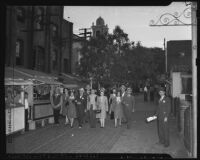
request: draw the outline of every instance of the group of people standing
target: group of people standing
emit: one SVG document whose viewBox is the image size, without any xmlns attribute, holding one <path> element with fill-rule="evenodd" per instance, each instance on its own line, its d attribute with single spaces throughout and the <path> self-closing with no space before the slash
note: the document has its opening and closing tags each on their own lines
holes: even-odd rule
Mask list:
<svg viewBox="0 0 200 160">
<path fill-rule="evenodd" d="M 126 123 L 127 123 L 127 128 L 129 129 L 131 125 L 131 113 L 134 112 L 135 108 L 135 99 L 133 95 L 132 94 L 132 90 L 129 86 L 126 91 L 126 87 L 123 85 L 122 85 L 120 90 L 113 89 L 113 93 L 111 95 L 109 99 L 110 105 L 110 109 L 109 113 L 111 114 L 113 111 L 114 115 L 115 123 L 115 127 L 117 127 L 117 122 L 119 119 L 119 125 L 121 125 L 122 121 Z"/>
<path fill-rule="evenodd" d="M 159 85 L 151 85 L 153 84 L 149 85 L 146 84 L 143 89 L 144 97 L 144 102 L 148 102 L 148 101 L 157 103 L 159 99 L 159 95 L 160 97 L 159 92 Z"/>
<path fill-rule="evenodd" d="M 66 117 L 65 124 L 69 124 L 72 129 L 74 126 L 74 120 L 77 119 L 78 121 L 78 127 L 81 128 L 85 122 L 89 122 L 91 128 L 96 128 L 96 122 L 99 121 L 100 123 L 100 127 L 103 128 L 105 127 L 105 121 L 108 115 L 109 114 L 113 114 L 115 123 L 114 124 L 116 128 L 119 120 L 119 126 L 122 122 L 127 123 L 127 128 L 129 129 L 131 125 L 131 113 L 134 112 L 135 106 L 135 99 L 132 94 L 132 90 L 130 87 L 126 88 L 123 84 L 119 90 L 113 89 L 112 94 L 108 97 L 104 95 L 106 89 L 102 88 L 98 92 L 94 89 L 87 89 L 86 91 L 81 87 L 77 95 L 74 90 L 69 90 L 65 88 L 63 89 L 63 93 L 60 92 L 60 88 L 58 87 L 51 93 L 50 100 L 52 105 L 54 117 L 54 121 L 56 125 L 59 125 L 59 115 L 61 114 Z"/>
</svg>

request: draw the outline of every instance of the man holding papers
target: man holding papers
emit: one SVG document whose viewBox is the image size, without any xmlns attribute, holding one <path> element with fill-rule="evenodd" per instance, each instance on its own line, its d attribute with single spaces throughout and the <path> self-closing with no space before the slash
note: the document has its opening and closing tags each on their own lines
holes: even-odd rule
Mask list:
<svg viewBox="0 0 200 160">
<path fill-rule="evenodd" d="M 170 99 L 167 97 L 166 97 L 164 88 L 161 87 L 159 91 L 160 97 L 158 105 L 156 112 L 157 120 L 158 133 L 159 141 L 159 142 L 157 143 L 162 144 L 166 147 L 170 146 L 169 145 L 169 124 L 168 120 L 169 122 L 170 106 Z"/>
</svg>

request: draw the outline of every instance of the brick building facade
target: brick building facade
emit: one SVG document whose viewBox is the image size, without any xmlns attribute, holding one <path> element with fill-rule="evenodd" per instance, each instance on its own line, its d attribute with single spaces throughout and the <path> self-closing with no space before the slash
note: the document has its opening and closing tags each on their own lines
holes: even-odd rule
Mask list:
<svg viewBox="0 0 200 160">
<path fill-rule="evenodd" d="M 6 57 L 5 64 L 7 66 L 20 66 L 26 68 L 40 71 L 48 73 L 53 73 L 58 74 L 63 72 L 66 73 L 70 73 L 71 71 L 70 63 L 72 43 L 72 34 L 73 24 L 63 19 L 63 6 L 13 6 L 7 8 L 6 21 Z"/>
<path fill-rule="evenodd" d="M 174 71 L 183 71 L 190 70 L 191 72 L 192 62 L 192 41 L 190 40 L 174 40 L 172 41 L 168 41 L 167 44 L 167 70 L 169 71 L 173 70 Z"/>
</svg>

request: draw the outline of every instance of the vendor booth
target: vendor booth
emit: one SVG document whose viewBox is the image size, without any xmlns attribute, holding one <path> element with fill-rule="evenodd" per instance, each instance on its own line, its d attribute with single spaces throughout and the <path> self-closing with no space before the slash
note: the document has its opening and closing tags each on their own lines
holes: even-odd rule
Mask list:
<svg viewBox="0 0 200 160">
<path fill-rule="evenodd" d="M 23 89 L 23 93 L 26 92 L 28 93 L 29 113 L 29 130 L 34 130 L 36 127 L 36 122 L 38 121 L 42 122 L 42 125 L 44 125 L 44 121 L 45 119 L 49 120 L 50 124 L 54 122 L 53 116 L 53 112 L 50 101 L 50 90 L 51 90 L 56 86 L 60 86 L 62 83 L 55 81 L 55 77 L 51 77 L 47 75 L 40 73 L 36 73 L 36 71 L 28 70 L 27 68 L 26 72 L 22 71 L 17 68 L 6 67 L 5 70 L 5 78 L 6 76 L 5 87 L 8 83 L 8 78 L 10 81 L 10 85 L 17 84 L 16 81 L 18 82 L 20 79 L 21 85 L 23 81 L 26 84 L 27 84 L 28 81 L 30 83 L 27 85 L 24 85 Z M 20 118 L 17 119 L 11 119 L 14 121 L 8 123 L 18 123 L 19 119 Z M 22 107 L 22 104 L 17 104 L 18 107 Z M 24 120 L 24 116 L 19 116 L 19 117 Z M 13 88 L 11 88 L 10 91 L 13 92 Z M 7 120 L 10 115 L 6 116 Z M 9 109 L 7 112 L 11 112 Z M 38 76 L 34 75 L 36 74 L 40 76 Z M 12 79 L 15 78 L 15 80 Z M 14 113 L 9 113 L 12 114 Z M 23 114 L 25 113 L 20 113 Z"/>
<path fill-rule="evenodd" d="M 32 103 L 31 108 L 31 116 L 29 125 L 29 129 L 35 129 L 36 127 L 36 123 L 34 122 L 40 121 L 42 126 L 46 125 L 45 124 L 45 120 L 48 120 L 48 123 L 54 123 L 52 105 L 51 107 L 50 97 L 51 91 L 53 91 L 55 87 L 60 86 L 63 84 L 52 79 L 46 77 L 36 76 L 32 79 L 33 85 L 33 87 L 28 89 L 29 92 L 32 92 L 31 96 L 32 95 L 33 95 L 31 99 Z"/>
<path fill-rule="evenodd" d="M 5 79 L 5 109 L 6 135 L 8 135 L 14 133 L 18 131 L 24 131 L 25 127 L 25 116 L 24 97 L 24 90 L 26 86 L 32 85 L 32 82 L 27 80 L 19 79 L 11 79 L 7 78 L 9 79 Z"/>
<path fill-rule="evenodd" d="M 73 78 L 74 83 L 69 83 L 69 77 L 67 78 L 63 78 L 65 79 L 64 83 L 58 82 L 56 77 L 49 74 L 47 74 L 33 70 L 26 69 L 22 68 L 16 68 L 7 67 L 5 70 L 6 75 L 5 76 L 6 78 L 10 78 L 11 82 L 8 83 L 8 79 L 5 84 L 8 85 L 15 84 L 15 86 L 20 86 L 18 81 L 18 83 L 15 82 L 16 80 L 13 81 L 13 77 L 16 78 L 20 79 L 20 77 L 22 77 L 20 83 L 23 87 L 23 95 L 25 91 L 26 92 L 28 93 L 29 113 L 29 130 L 34 130 L 36 127 L 38 123 L 37 122 L 43 126 L 44 126 L 47 120 L 49 124 L 54 123 L 53 112 L 53 111 L 50 100 L 50 96 L 53 92 L 56 87 L 72 89 L 79 88 L 81 83 L 79 81 L 79 85 Z M 12 121 L 12 122 L 6 120 L 9 125 L 11 124 L 9 123 L 15 123 L 19 124 L 18 120 L 19 121 L 24 121 L 24 116 L 17 116 L 18 118 L 17 119 L 13 119 L 12 114 L 17 115 L 24 115 L 24 105 L 22 104 L 16 104 L 17 106 L 15 110 L 6 110 L 7 115 L 6 117 L 7 119 L 11 117 Z M 20 123 L 20 127 L 13 129 L 15 130 L 24 129 L 24 124 Z M 14 90 L 10 88 L 11 92 Z M 15 111 L 16 113 L 13 112 Z M 9 133 L 11 132 L 10 130 Z"/>
</svg>

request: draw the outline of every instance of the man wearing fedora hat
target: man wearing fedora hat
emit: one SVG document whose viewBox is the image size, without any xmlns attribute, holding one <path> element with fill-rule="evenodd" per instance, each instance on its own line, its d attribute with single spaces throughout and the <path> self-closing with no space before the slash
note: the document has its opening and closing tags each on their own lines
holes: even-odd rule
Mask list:
<svg viewBox="0 0 200 160">
<path fill-rule="evenodd" d="M 169 124 L 168 120 L 169 122 L 170 106 L 170 101 L 168 97 L 167 98 L 165 94 L 165 90 L 162 86 L 159 90 L 160 97 L 156 111 L 157 121 L 157 125 L 159 141 L 157 144 L 162 144 L 166 147 L 170 146 L 169 145 Z"/>
<path fill-rule="evenodd" d="M 123 101 L 124 96 L 125 98 L 126 92 L 126 86 L 122 84 L 120 88 L 121 90 L 121 95 Z M 127 120 L 125 116 L 123 116 L 122 119 L 122 123 L 127 123 Z"/>
<path fill-rule="evenodd" d="M 85 89 L 81 88 L 79 90 L 79 96 L 78 94 L 75 100 L 76 105 L 77 117 L 79 125 L 79 128 L 82 128 L 83 121 L 84 117 L 84 113 L 86 112 L 87 99 L 85 95 L 84 94 L 84 90 Z"/>
<path fill-rule="evenodd" d="M 84 118 L 84 120 L 86 123 L 89 122 L 90 112 L 89 99 L 90 94 L 91 90 L 91 88 L 86 86 L 85 90 L 86 88 L 85 96 L 87 100 L 86 101 L 86 110 Z"/>
</svg>

